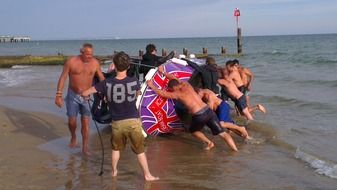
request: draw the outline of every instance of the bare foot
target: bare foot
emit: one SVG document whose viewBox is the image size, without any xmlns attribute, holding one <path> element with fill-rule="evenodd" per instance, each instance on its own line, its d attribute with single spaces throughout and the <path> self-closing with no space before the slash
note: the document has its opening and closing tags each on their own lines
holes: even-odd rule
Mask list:
<svg viewBox="0 0 337 190">
<path fill-rule="evenodd" d="M 71 138 L 70 142 L 68 146 L 71 148 L 75 148 L 78 147 L 77 143 L 76 138 Z"/>
<path fill-rule="evenodd" d="M 89 149 L 86 149 L 82 148 L 82 154 L 86 156 L 91 156 L 91 153 L 87 150 Z"/>
<path fill-rule="evenodd" d="M 214 143 L 210 141 L 211 142 L 207 143 L 207 147 L 206 145 L 205 150 L 209 150 L 213 148 L 214 147 Z"/>
<path fill-rule="evenodd" d="M 155 177 L 150 174 L 146 176 L 144 176 L 146 181 L 154 181 L 159 180 L 159 177 Z"/>
<path fill-rule="evenodd" d="M 111 174 L 112 177 L 117 177 L 118 171 L 117 169 L 116 171 L 112 171 Z"/>
<path fill-rule="evenodd" d="M 266 113 L 266 111 L 265 107 L 260 104 L 257 105 L 257 106 L 260 111 L 264 113 Z"/>
<path fill-rule="evenodd" d="M 245 127 L 240 127 L 241 136 L 246 139 L 250 137 L 249 136 L 247 130 L 246 131 Z"/>
</svg>

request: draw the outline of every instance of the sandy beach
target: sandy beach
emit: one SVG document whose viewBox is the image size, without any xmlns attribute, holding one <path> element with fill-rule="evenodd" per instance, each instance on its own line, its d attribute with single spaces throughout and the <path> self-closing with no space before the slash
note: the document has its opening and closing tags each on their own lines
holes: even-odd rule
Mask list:
<svg viewBox="0 0 337 190">
<path fill-rule="evenodd" d="M 67 129 L 63 119 L 49 114 L 34 112 L 25 112 L 0 106 L 0 142 L 1 146 L 0 151 L 0 189 L 4 190 L 9 189 L 47 189 L 55 189 L 61 186 L 68 176 L 63 175 L 63 171 L 62 171 L 50 166 L 59 162 L 58 158 L 54 155 L 38 148 L 38 145 L 42 144 L 65 135 L 67 134 Z"/>
</svg>

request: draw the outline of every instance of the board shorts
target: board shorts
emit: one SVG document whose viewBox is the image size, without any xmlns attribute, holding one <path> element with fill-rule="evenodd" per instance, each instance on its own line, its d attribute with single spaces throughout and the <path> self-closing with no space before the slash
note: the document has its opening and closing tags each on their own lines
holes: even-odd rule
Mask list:
<svg viewBox="0 0 337 190">
<path fill-rule="evenodd" d="M 90 116 L 90 110 L 88 102 L 80 95 L 75 93 L 74 91 L 69 88 L 65 99 L 67 112 L 67 116 L 70 117 L 77 117 L 78 113 L 79 113 L 83 116 Z"/>
<path fill-rule="evenodd" d="M 192 115 L 191 127 L 189 129 L 191 133 L 198 131 L 201 131 L 205 125 L 209 127 L 212 132 L 213 135 L 217 135 L 225 131 L 221 126 L 218 118 L 214 111 L 213 111 L 207 106 L 206 106 L 196 113 Z"/>
<path fill-rule="evenodd" d="M 144 137 L 142 133 L 142 124 L 139 118 L 134 118 L 130 119 L 127 119 L 115 121 L 113 121 L 111 125 L 112 129 L 112 137 L 111 139 L 112 149 L 117 151 L 121 151 L 125 149 L 128 140 L 129 141 L 130 141 L 132 150 L 135 154 L 139 154 L 145 152 L 145 141 Z"/>
<path fill-rule="evenodd" d="M 234 100 L 234 102 L 236 106 L 239 110 L 241 112 L 246 108 L 247 108 L 246 98 L 245 95 L 243 95 L 238 99 Z"/>
<path fill-rule="evenodd" d="M 222 101 L 220 105 L 218 107 L 216 111 L 216 113 L 218 117 L 219 121 L 227 122 L 231 123 L 235 123 L 234 122 L 231 118 L 230 115 L 230 109 L 231 109 L 229 104 L 225 101 Z"/>
</svg>

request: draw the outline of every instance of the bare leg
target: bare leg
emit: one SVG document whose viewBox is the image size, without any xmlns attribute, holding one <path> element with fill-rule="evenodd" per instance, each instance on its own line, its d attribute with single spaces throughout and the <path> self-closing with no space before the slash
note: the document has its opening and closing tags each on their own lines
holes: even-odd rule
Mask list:
<svg viewBox="0 0 337 190">
<path fill-rule="evenodd" d="M 143 171 L 145 180 L 148 181 L 152 181 L 159 180 L 159 177 L 156 177 L 152 176 L 152 175 L 149 170 L 148 165 L 147 159 L 145 153 L 139 153 L 141 154 L 137 154 L 138 161 Z"/>
<path fill-rule="evenodd" d="M 86 155 L 90 155 L 88 147 L 89 135 L 89 117 L 82 116 L 81 119 L 82 129 L 81 127 L 82 141 L 82 153 Z"/>
<path fill-rule="evenodd" d="M 207 146 L 206 146 L 205 150 L 209 150 L 213 148 L 214 147 L 214 143 L 207 138 L 201 131 L 196 131 L 192 133 L 192 135 L 201 141 L 205 143 L 206 143 Z"/>
<path fill-rule="evenodd" d="M 238 135 L 246 139 L 250 139 L 250 138 L 247 131 L 244 127 L 239 126 L 228 122 L 220 121 L 220 124 L 222 128 L 229 129 L 231 131 L 232 131 Z"/>
<path fill-rule="evenodd" d="M 262 113 L 266 113 L 266 111 L 265 107 L 260 104 L 254 106 L 253 107 L 249 107 L 249 112 L 253 113 L 254 111 L 258 110 L 262 112 Z"/>
<path fill-rule="evenodd" d="M 248 107 L 250 107 L 250 98 L 247 94 L 246 96 L 246 102 Z"/>
<path fill-rule="evenodd" d="M 238 151 L 238 150 L 234 141 L 230 135 L 226 132 L 223 132 L 218 135 L 227 143 L 227 144 L 232 150 L 237 151 Z"/>
<path fill-rule="evenodd" d="M 248 107 L 244 108 L 246 109 L 242 109 L 244 110 L 242 111 L 245 116 L 248 120 L 254 120 L 253 117 L 249 111 Z"/>
<path fill-rule="evenodd" d="M 112 150 L 112 175 L 111 173 L 112 177 L 116 177 L 118 172 L 117 167 L 118 162 L 120 157 L 120 151 Z"/>
<path fill-rule="evenodd" d="M 266 111 L 265 107 L 260 104 L 257 105 L 257 106 L 259 110 L 263 113 L 266 113 Z"/>
<path fill-rule="evenodd" d="M 68 146 L 71 148 L 73 148 L 77 146 L 76 132 L 77 124 L 76 117 L 69 117 L 68 120 L 68 127 L 71 134 L 71 138 L 70 142 Z"/>
</svg>

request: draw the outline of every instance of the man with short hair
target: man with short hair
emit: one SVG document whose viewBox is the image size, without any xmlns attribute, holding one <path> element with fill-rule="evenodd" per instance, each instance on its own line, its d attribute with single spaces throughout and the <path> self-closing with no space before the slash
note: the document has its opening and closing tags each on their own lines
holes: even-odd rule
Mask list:
<svg viewBox="0 0 337 190">
<path fill-rule="evenodd" d="M 139 73 L 143 74 L 143 79 L 151 68 L 157 67 L 164 63 L 168 60 L 174 57 L 175 53 L 176 52 L 172 51 L 165 57 L 157 56 L 157 50 L 155 45 L 153 44 L 148 44 L 146 47 L 146 52 L 142 57 L 141 65 L 139 69 Z"/>
<path fill-rule="evenodd" d="M 145 180 L 150 181 L 157 180 L 160 178 L 152 176 L 149 170 L 147 159 L 145 153 L 145 140 L 142 131 L 142 124 L 139 118 L 139 114 L 136 107 L 136 98 L 140 93 L 140 87 L 138 79 L 135 76 L 131 77 L 127 75 L 127 70 L 129 67 L 130 58 L 125 52 L 119 52 L 113 56 L 113 61 L 115 65 L 116 76 L 107 79 L 86 90 L 82 94 L 82 96 L 86 97 L 91 94 L 97 92 L 105 95 L 107 98 L 113 122 L 111 126 L 112 130 L 112 136 L 111 140 L 112 148 L 112 176 L 116 178 L 118 171 L 117 166 L 120 156 L 120 151 L 125 149 L 128 140 L 131 144 L 132 151 L 137 154 L 137 158 L 143 172 Z"/>
<path fill-rule="evenodd" d="M 63 67 L 63 70 L 58 81 L 56 95 L 55 99 L 55 103 L 58 107 L 62 107 L 64 103 L 62 94 L 65 82 L 68 77 L 69 77 L 68 91 L 65 99 L 67 111 L 68 121 L 68 125 L 71 135 L 71 139 L 69 145 L 70 148 L 73 148 L 77 146 L 76 130 L 77 126 L 77 116 L 79 112 L 81 115 L 81 119 L 82 147 L 82 151 L 85 155 L 89 155 L 88 145 L 89 135 L 89 122 L 90 110 L 86 101 L 80 95 L 82 91 L 92 86 L 93 79 L 95 75 L 100 79 L 98 80 L 105 80 L 98 60 L 93 57 L 93 48 L 92 44 L 87 43 L 82 46 L 80 50 L 80 55 L 69 58 L 65 63 Z"/>
</svg>

